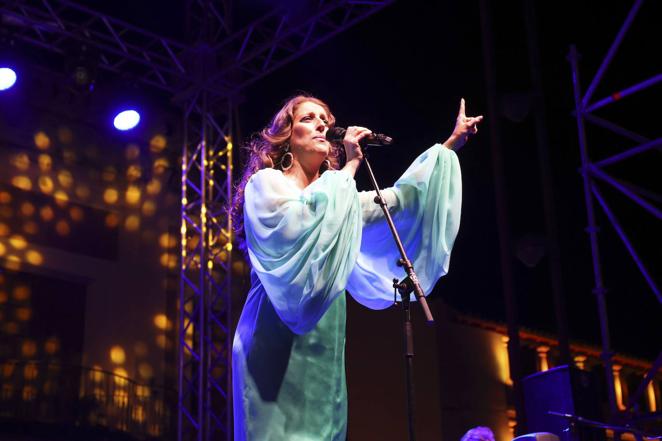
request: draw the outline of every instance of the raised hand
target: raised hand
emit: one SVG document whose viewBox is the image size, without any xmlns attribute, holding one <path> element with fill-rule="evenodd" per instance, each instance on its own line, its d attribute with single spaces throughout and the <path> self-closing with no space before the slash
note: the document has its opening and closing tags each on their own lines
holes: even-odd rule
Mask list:
<svg viewBox="0 0 662 441">
<path fill-rule="evenodd" d="M 460 104 L 455 126 L 451 136 L 444 143 L 445 146 L 453 150 L 457 150 L 463 146 L 468 140 L 470 136 L 475 135 L 478 131 L 478 125 L 483 119 L 482 115 L 474 117 L 467 117 L 465 111 L 465 101 L 462 97 Z"/>
</svg>

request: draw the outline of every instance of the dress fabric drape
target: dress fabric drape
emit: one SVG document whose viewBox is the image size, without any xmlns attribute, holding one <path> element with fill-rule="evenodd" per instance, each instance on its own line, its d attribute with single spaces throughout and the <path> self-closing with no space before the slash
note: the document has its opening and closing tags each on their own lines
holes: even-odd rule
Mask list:
<svg viewBox="0 0 662 441">
<path fill-rule="evenodd" d="M 244 223 L 251 267 L 251 287 L 235 333 L 233 348 L 233 382 L 235 441 L 298 441 L 345 440 L 347 421 L 347 398 L 344 367 L 346 288 L 359 303 L 373 309 L 384 309 L 392 304 L 392 278 L 404 276 L 396 262 L 399 257 L 380 208 L 374 202 L 374 192 L 357 192 L 354 179 L 344 171 L 328 171 L 302 191 L 278 169 L 262 169 L 251 177 L 245 188 Z M 393 186 L 382 191 L 425 292 L 429 292 L 439 278 L 447 272 L 452 246 L 458 231 L 461 206 L 461 178 L 458 158 L 452 151 L 437 143 L 419 156 Z"/>
</svg>

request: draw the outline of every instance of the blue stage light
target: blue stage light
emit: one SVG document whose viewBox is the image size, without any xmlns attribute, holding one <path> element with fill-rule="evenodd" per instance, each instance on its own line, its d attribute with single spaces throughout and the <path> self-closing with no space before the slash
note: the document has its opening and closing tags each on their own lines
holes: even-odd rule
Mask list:
<svg viewBox="0 0 662 441">
<path fill-rule="evenodd" d="M 12 69 L 8 67 L 0 67 L 0 91 L 6 90 L 10 88 L 15 84 L 17 77 L 16 72 Z"/>
<path fill-rule="evenodd" d="M 124 110 L 116 115 L 113 122 L 115 128 L 119 130 L 124 131 L 132 129 L 137 126 L 140 121 L 140 114 L 135 110 Z"/>
</svg>

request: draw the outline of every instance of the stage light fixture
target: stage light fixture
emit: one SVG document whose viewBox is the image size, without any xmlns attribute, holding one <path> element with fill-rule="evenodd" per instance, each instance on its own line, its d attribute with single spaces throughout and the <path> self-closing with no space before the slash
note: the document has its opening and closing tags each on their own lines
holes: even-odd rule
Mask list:
<svg viewBox="0 0 662 441">
<path fill-rule="evenodd" d="M 130 130 L 137 126 L 140 121 L 140 115 L 135 109 L 130 109 L 119 112 L 115 117 L 113 123 L 115 128 L 121 131 L 125 131 Z"/>
<path fill-rule="evenodd" d="M 92 50 L 85 45 L 81 45 L 83 46 L 71 48 L 68 52 L 66 63 L 66 69 L 72 84 L 77 91 L 82 92 L 92 92 L 95 86 L 98 62 L 98 55 Z"/>
<path fill-rule="evenodd" d="M 17 79 L 17 74 L 12 68 L 8 67 L 0 67 L 0 91 L 8 90 L 14 85 Z"/>
</svg>

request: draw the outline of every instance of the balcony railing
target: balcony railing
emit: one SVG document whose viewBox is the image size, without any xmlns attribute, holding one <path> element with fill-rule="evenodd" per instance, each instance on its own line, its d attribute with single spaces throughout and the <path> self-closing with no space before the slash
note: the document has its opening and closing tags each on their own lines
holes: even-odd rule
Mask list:
<svg viewBox="0 0 662 441">
<path fill-rule="evenodd" d="M 172 434 L 171 413 L 176 397 L 176 392 L 140 384 L 128 378 L 98 369 L 75 366 L 67 366 L 41 361 L 7 360 L 0 362 L 0 418 L 7 420 L 71 425 L 81 427 L 105 428 L 114 431 L 120 431 L 140 440 L 153 438 L 170 439 Z"/>
</svg>

